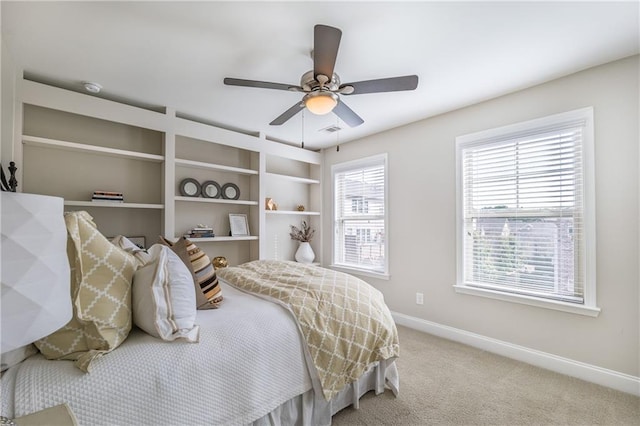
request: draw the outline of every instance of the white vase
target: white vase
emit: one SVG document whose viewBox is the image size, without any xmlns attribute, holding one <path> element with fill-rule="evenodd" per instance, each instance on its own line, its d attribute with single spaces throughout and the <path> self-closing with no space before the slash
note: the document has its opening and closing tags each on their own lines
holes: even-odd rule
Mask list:
<svg viewBox="0 0 640 426">
<path fill-rule="evenodd" d="M 315 255 L 311 246 L 309 242 L 300 242 L 299 246 L 295 254 L 295 258 L 297 262 L 302 263 L 309 264 L 313 262 Z"/>
</svg>

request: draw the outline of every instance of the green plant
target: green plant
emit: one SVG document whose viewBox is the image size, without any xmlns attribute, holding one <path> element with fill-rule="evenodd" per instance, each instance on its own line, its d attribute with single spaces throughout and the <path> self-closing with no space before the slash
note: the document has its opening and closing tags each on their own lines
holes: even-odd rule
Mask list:
<svg viewBox="0 0 640 426">
<path fill-rule="evenodd" d="M 296 240 L 302 242 L 310 242 L 315 232 L 307 223 L 307 222 L 303 220 L 301 229 L 293 225 L 290 225 L 291 230 L 289 236 L 290 234 L 291 239 Z"/>
</svg>

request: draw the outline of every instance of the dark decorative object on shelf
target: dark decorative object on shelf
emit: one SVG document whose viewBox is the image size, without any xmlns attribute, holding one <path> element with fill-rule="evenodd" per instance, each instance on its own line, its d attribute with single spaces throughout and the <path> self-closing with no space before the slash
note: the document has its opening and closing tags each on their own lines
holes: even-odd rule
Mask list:
<svg viewBox="0 0 640 426">
<path fill-rule="evenodd" d="M 221 187 L 216 181 L 210 180 L 211 181 L 206 181 L 202 184 L 201 193 L 202 197 L 207 198 L 212 198 L 216 199 L 221 197 Z"/>
<path fill-rule="evenodd" d="M 302 221 L 302 226 L 303 227 L 299 228 L 294 225 L 290 225 L 290 234 L 291 239 L 296 240 L 300 242 L 310 242 L 316 231 L 309 226 L 306 221 Z"/>
<path fill-rule="evenodd" d="M 181 181 L 179 188 L 181 195 L 189 197 L 196 197 L 200 196 L 201 192 L 201 187 L 200 183 L 196 180 L 192 178 L 186 178 Z"/>
<path fill-rule="evenodd" d="M 227 183 L 222 186 L 222 197 L 225 199 L 235 200 L 239 199 L 240 195 L 240 191 L 238 187 L 238 186 L 233 183 Z"/>
<path fill-rule="evenodd" d="M 15 179 L 15 174 L 18 168 L 15 166 L 15 162 L 11 161 L 8 168 L 10 175 L 8 182 L 7 182 L 3 167 L 2 167 L 0 163 L 0 174 L 1 190 L 9 192 L 15 192 L 18 184 L 16 177 Z"/>
</svg>

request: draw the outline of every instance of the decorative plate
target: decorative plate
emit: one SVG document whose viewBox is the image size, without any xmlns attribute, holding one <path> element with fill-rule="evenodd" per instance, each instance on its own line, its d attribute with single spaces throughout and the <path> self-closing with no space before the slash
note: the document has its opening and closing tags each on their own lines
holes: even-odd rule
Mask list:
<svg viewBox="0 0 640 426">
<path fill-rule="evenodd" d="M 193 197 L 198 197 L 201 192 L 201 187 L 200 183 L 196 180 L 192 178 L 185 178 L 180 182 L 179 189 L 182 196 Z"/>
<path fill-rule="evenodd" d="M 221 193 L 222 191 L 222 197 L 225 199 L 235 200 L 239 199 L 240 195 L 240 191 L 238 187 L 238 186 L 233 183 L 227 183 L 222 186 Z"/>
<path fill-rule="evenodd" d="M 221 186 L 217 182 L 210 180 L 211 181 L 206 181 L 202 184 L 201 193 L 202 197 L 207 198 L 220 198 L 222 194 Z"/>
</svg>

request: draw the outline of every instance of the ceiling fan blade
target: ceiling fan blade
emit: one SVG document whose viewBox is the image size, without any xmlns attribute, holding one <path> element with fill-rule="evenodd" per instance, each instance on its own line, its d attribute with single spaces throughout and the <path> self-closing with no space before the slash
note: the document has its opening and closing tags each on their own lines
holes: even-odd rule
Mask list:
<svg viewBox="0 0 640 426">
<path fill-rule="evenodd" d="M 355 89 L 350 93 L 344 93 L 344 95 L 351 95 L 371 93 L 390 92 L 399 91 L 416 90 L 418 83 L 418 75 L 410 75 L 404 76 L 364 81 L 342 84 L 340 88 L 350 86 Z"/>
<path fill-rule="evenodd" d="M 364 123 L 364 120 L 352 110 L 343 102 L 339 100 L 333 111 L 338 117 L 351 127 L 356 127 Z"/>
<path fill-rule="evenodd" d="M 333 74 L 342 32 L 338 29 L 333 27 L 317 24 L 314 28 L 314 48 L 313 52 L 314 70 L 314 77 L 321 75 L 327 76 L 330 81 Z"/>
<path fill-rule="evenodd" d="M 304 103 L 299 101 L 271 122 L 268 124 L 273 125 L 281 125 L 283 124 L 294 116 L 304 108 Z"/>
<path fill-rule="evenodd" d="M 248 87 L 261 88 L 283 90 L 302 91 L 301 87 L 294 85 L 290 85 L 278 83 L 266 82 L 260 81 L 239 79 L 233 78 L 224 78 L 224 84 L 229 85 Z"/>
</svg>

